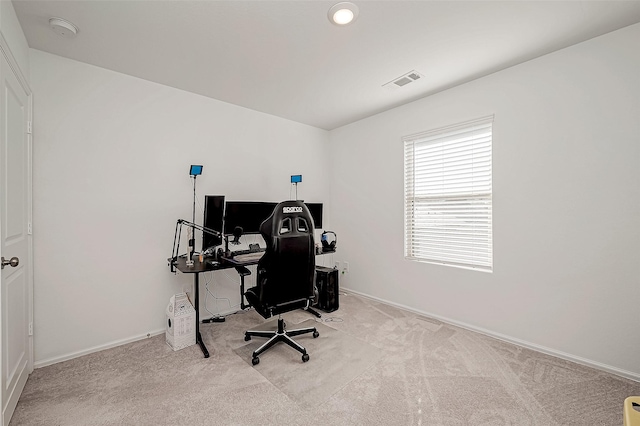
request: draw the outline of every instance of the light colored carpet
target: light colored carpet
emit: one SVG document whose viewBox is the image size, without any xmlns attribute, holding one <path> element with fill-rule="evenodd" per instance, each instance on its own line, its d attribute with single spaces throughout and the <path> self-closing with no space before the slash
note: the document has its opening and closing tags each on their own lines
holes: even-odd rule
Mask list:
<svg viewBox="0 0 640 426">
<path fill-rule="evenodd" d="M 38 369 L 30 377 L 9 425 L 83 426 L 142 425 L 354 425 L 423 425 L 436 426 L 483 425 L 552 426 L 557 425 L 618 426 L 622 424 L 623 401 L 628 396 L 640 394 L 640 383 L 509 344 L 354 295 L 341 296 L 339 311 L 323 315 L 324 324 L 336 331 L 334 337 L 322 327 L 320 338 L 298 337 L 299 342 L 308 347 L 311 359 L 303 364 L 295 351 L 286 347 L 275 348 L 261 357 L 260 370 L 251 366 L 248 357 L 237 355 L 236 350 L 247 345 L 244 339 L 244 330 L 261 327 L 265 320 L 252 310 L 227 317 L 226 323 L 204 324 L 201 329 L 212 357 L 205 359 L 196 345 L 174 352 L 165 344 L 163 335 Z M 311 378 L 327 378 L 329 368 L 339 368 L 345 357 L 335 356 L 325 363 L 323 350 L 342 339 L 346 335 L 348 342 L 372 348 L 379 358 L 358 366 L 359 371 L 348 370 L 352 377 L 324 385 L 328 391 L 319 396 L 317 404 L 300 401 L 278 382 L 276 370 L 298 369 Z M 308 312 L 296 311 L 284 315 L 288 324 L 297 324 L 312 318 Z"/>
<path fill-rule="evenodd" d="M 309 334 L 293 338 L 306 349 L 311 359 L 306 363 L 302 363 L 300 353 L 283 343 L 278 343 L 260 356 L 260 363 L 253 368 L 259 372 L 275 386 L 292 400 L 306 408 L 311 408 L 324 404 L 329 397 L 372 366 L 381 356 L 374 346 L 321 323 L 310 319 L 298 324 L 287 324 L 288 329 L 315 327 L 321 335 L 315 339 Z M 265 342 L 266 338 L 253 337 L 249 343 L 234 351 L 251 366 L 252 352 Z M 257 330 L 277 330 L 277 319 L 253 328 Z M 313 362 L 313 369 L 306 365 Z"/>
</svg>

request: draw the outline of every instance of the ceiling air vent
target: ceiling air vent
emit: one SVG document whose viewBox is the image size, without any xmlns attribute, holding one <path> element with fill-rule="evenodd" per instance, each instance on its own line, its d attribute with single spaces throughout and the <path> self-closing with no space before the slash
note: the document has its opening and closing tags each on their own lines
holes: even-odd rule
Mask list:
<svg viewBox="0 0 640 426">
<path fill-rule="evenodd" d="M 424 77 L 418 72 L 413 70 L 383 85 L 383 87 L 394 89 L 405 86 L 418 80 Z"/>
</svg>

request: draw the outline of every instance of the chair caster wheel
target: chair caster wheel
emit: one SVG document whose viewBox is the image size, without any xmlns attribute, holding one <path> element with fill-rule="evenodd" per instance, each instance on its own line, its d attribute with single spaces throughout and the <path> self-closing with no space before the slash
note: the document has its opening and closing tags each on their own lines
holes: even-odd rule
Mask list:
<svg viewBox="0 0 640 426">
<path fill-rule="evenodd" d="M 309 359 L 309 355 L 305 353 L 305 354 L 302 355 L 302 360 L 303 362 L 307 362 Z"/>
<path fill-rule="evenodd" d="M 251 340 L 251 336 L 249 335 L 245 335 L 244 339 L 245 341 L 249 341 Z"/>
<path fill-rule="evenodd" d="M 254 365 L 254 366 L 258 364 L 259 364 L 260 361 L 258 357 L 253 357 L 252 360 L 252 365 Z"/>
<path fill-rule="evenodd" d="M 319 332 L 315 331 L 313 333 L 313 337 L 315 338 L 319 337 Z"/>
</svg>

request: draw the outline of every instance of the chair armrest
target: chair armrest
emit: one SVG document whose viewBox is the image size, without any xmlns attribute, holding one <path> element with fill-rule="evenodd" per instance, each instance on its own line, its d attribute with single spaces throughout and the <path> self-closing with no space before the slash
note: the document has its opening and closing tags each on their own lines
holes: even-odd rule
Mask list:
<svg viewBox="0 0 640 426">
<path fill-rule="evenodd" d="M 235 268 L 238 274 L 242 277 L 249 275 L 251 275 L 251 271 L 247 268 L 244 266 L 236 266 Z"/>
</svg>

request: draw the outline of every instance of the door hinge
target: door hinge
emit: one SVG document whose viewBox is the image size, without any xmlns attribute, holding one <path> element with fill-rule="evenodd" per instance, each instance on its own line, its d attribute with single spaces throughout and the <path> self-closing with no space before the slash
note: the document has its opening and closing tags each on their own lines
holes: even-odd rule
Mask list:
<svg viewBox="0 0 640 426">
<path fill-rule="evenodd" d="M 32 134 L 32 121 L 27 121 L 27 132 L 28 134 Z"/>
<path fill-rule="evenodd" d="M 29 324 L 29 330 L 28 334 L 29 336 L 33 336 L 33 324 L 31 321 Z"/>
<path fill-rule="evenodd" d="M 27 233 L 28 235 L 32 235 L 32 226 L 31 222 L 28 222 L 28 226 Z"/>
</svg>

